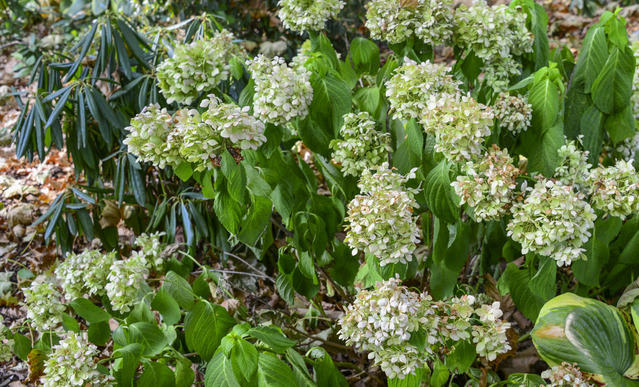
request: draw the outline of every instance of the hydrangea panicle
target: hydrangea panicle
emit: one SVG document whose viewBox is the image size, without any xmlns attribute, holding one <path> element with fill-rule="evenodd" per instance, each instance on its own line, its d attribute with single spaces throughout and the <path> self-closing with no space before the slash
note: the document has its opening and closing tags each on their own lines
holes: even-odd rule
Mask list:
<svg viewBox="0 0 639 387">
<path fill-rule="evenodd" d="M 456 181 L 451 183 L 456 193 L 461 199 L 462 204 L 467 203 L 474 211 L 474 216 L 477 221 L 490 220 L 497 220 L 506 214 L 514 198 L 514 190 L 516 186 L 516 179 L 520 171 L 513 164 L 513 160 L 506 149 L 501 150 L 493 144 L 493 149 L 477 162 L 469 161 L 464 166 L 465 175 L 458 176 Z"/>
<path fill-rule="evenodd" d="M 336 139 L 331 141 L 330 146 L 333 150 L 333 156 L 334 160 L 342 165 L 342 174 L 357 176 L 367 169 L 380 164 L 387 159 L 387 154 L 391 149 L 389 145 L 391 136 L 387 133 L 380 133 L 376 131 L 376 123 L 367 112 L 356 113 L 350 113 L 344 116 L 344 124 L 340 130 L 340 134 L 344 140 Z"/>
<path fill-rule="evenodd" d="M 289 67 L 283 58 L 274 57 L 271 61 L 263 55 L 259 55 L 254 59 L 246 63 L 255 83 L 254 110 L 260 120 L 277 125 L 284 125 L 296 118 L 302 119 L 307 116 L 309 107 L 313 98 L 313 91 L 310 81 L 310 72 L 303 66 Z"/>
<path fill-rule="evenodd" d="M 591 165 L 587 163 L 589 151 L 579 151 L 574 141 L 570 141 L 559 148 L 558 153 L 561 160 L 559 167 L 555 168 L 554 176 L 556 179 L 567 185 L 573 185 L 579 189 L 585 185 L 589 175 Z"/>
<path fill-rule="evenodd" d="M 107 278 L 109 282 L 105 287 L 107 296 L 111 304 L 112 309 L 124 313 L 129 312 L 139 301 L 138 296 L 141 288 L 145 281 L 146 276 L 148 275 L 147 262 L 144 255 L 141 255 L 134 251 L 129 259 L 123 260 L 117 260 L 112 264 Z"/>
<path fill-rule="evenodd" d="M 453 0 L 372 0 L 367 4 L 366 26 L 369 30 L 372 38 L 386 41 L 391 44 L 397 44 L 405 41 L 414 36 L 426 43 L 432 45 L 437 45 L 449 42 L 453 34 Z"/>
<path fill-rule="evenodd" d="M 59 387 L 63 386 L 74 387 L 94 386 L 107 387 L 113 386 L 114 378 L 108 375 L 101 374 L 97 369 L 97 365 L 95 358 L 99 353 L 97 347 L 88 341 L 85 336 L 69 330 L 67 337 L 61 340 L 59 344 L 52 347 L 53 352 L 44 363 L 44 369 L 42 380 L 43 386 L 48 387 Z"/>
<path fill-rule="evenodd" d="M 281 8 L 277 14 L 287 29 L 302 33 L 308 31 L 319 31 L 324 30 L 327 19 L 336 17 L 345 4 L 343 0 L 280 0 L 278 4 Z"/>
<path fill-rule="evenodd" d="M 139 254 L 143 256 L 147 263 L 147 268 L 157 271 L 161 271 L 164 266 L 164 260 L 163 253 L 167 245 L 161 241 L 161 238 L 167 234 L 163 232 L 156 232 L 150 234 L 142 233 L 134 240 L 133 246 L 139 249 Z"/>
<path fill-rule="evenodd" d="M 522 253 L 526 254 L 530 251 L 555 259 L 558 266 L 569 266 L 574 260 L 585 259 L 583 244 L 587 242 L 591 235 L 590 231 L 593 227 L 596 216 L 593 209 L 584 199 L 584 195 L 574 190 L 572 186 L 566 185 L 561 182 L 540 178 L 534 188 L 528 187 L 526 196 L 522 202 L 515 203 L 511 210 L 513 217 L 507 225 L 507 235 L 522 245 Z"/>
<path fill-rule="evenodd" d="M 111 264 L 116 260 L 116 251 L 104 254 L 97 250 L 86 250 L 79 254 L 70 253 L 66 256 L 65 260 L 56 267 L 55 271 L 56 277 L 60 280 L 61 286 L 64 292 L 66 299 L 70 301 L 84 296 L 101 295 L 105 294 L 104 288 L 107 282 L 107 278 Z"/>
<path fill-rule="evenodd" d="M 245 50 L 234 42 L 235 38 L 232 33 L 222 30 L 209 40 L 198 40 L 190 44 L 179 45 L 174 49 L 173 57 L 166 60 L 157 67 L 157 74 L 159 86 L 168 103 L 175 101 L 187 105 L 196 100 L 200 93 L 210 93 L 222 82 L 229 78 L 232 63 L 229 59 L 236 57 L 243 59 L 247 56 Z"/>
<path fill-rule="evenodd" d="M 550 381 L 551 382 L 545 386 L 548 387 L 595 387 L 598 385 L 591 382 L 589 378 L 584 375 L 579 368 L 576 363 L 572 364 L 563 361 L 562 364 L 554 366 L 550 369 L 546 370 L 541 373 L 541 377 Z"/>
<path fill-rule="evenodd" d="M 639 212 L 639 176 L 632 163 L 632 161 L 618 160 L 614 166 L 606 167 L 601 166 L 593 171 L 588 178 L 588 185 L 593 188 L 592 199 L 593 206 L 597 209 L 603 211 L 607 214 L 624 219 L 631 214 Z"/>
<path fill-rule="evenodd" d="M 532 105 L 529 104 L 526 97 L 513 96 L 508 93 L 504 93 L 502 92 L 493 107 L 495 117 L 499 122 L 500 126 L 509 130 L 514 136 L 524 131 L 526 131 L 531 124 L 532 114 Z"/>
<path fill-rule="evenodd" d="M 25 299 L 23 305 L 27 306 L 27 317 L 30 321 L 32 327 L 39 332 L 43 332 L 56 329 L 62 322 L 64 313 L 66 308 L 62 301 L 62 295 L 52 283 L 46 281 L 42 282 L 36 281 L 32 282 L 29 288 L 23 289 Z"/>
</svg>

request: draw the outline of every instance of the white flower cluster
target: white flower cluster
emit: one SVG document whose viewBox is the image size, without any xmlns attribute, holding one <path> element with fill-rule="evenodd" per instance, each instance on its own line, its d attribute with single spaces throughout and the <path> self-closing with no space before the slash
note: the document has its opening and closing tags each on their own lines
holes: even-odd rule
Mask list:
<svg viewBox="0 0 639 387">
<path fill-rule="evenodd" d="M 437 45 L 445 43 L 451 40 L 453 33 L 453 0 L 371 0 L 368 4 L 368 8 L 365 25 L 370 31 L 372 38 L 386 41 L 392 44 L 400 43 L 410 38 L 413 34 L 419 39 L 428 44 Z"/>
<path fill-rule="evenodd" d="M 562 362 L 562 365 L 554 366 L 550 369 L 546 370 L 541 373 L 541 377 L 548 380 L 550 383 L 545 385 L 545 387 L 596 387 L 598 384 L 591 383 L 589 378 L 584 375 L 578 367 L 577 363 L 571 364 L 566 362 Z"/>
<path fill-rule="evenodd" d="M 443 154 L 446 159 L 454 163 L 463 162 L 475 159 L 482 153 L 484 139 L 491 134 L 491 127 L 493 123 L 493 115 L 492 111 L 469 96 L 462 96 L 451 101 L 440 108 L 431 112 L 421 119 L 421 123 L 427 133 L 435 137 L 435 150 Z"/>
<path fill-rule="evenodd" d="M 255 84 L 254 111 L 260 120 L 277 125 L 284 125 L 296 118 L 302 119 L 307 116 L 309 107 L 313 98 L 313 91 L 310 81 L 310 72 L 303 66 L 289 67 L 283 58 L 277 57 L 270 60 L 263 55 L 259 55 L 247 64 Z"/>
<path fill-rule="evenodd" d="M 0 362 L 6 362 L 11 360 L 13 356 L 12 351 L 14 347 L 14 340 L 7 337 L 8 330 L 3 322 L 3 318 L 4 317 L 0 316 Z"/>
<path fill-rule="evenodd" d="M 424 116 L 425 112 L 437 109 L 447 104 L 460 93 L 459 84 L 449 73 L 450 68 L 427 61 L 419 64 L 406 57 L 403 65 L 395 70 L 395 74 L 386 84 L 386 95 L 390 104 L 394 117 L 406 120 L 413 118 L 420 120 Z"/>
<path fill-rule="evenodd" d="M 344 1 L 340 0 L 281 0 L 277 3 L 281 8 L 277 14 L 286 28 L 295 31 L 302 33 L 306 31 L 320 31 L 324 29 L 326 21 L 330 18 L 334 18 L 345 5 Z"/>
<path fill-rule="evenodd" d="M 133 244 L 135 247 L 139 249 L 139 255 L 143 256 L 147 263 L 147 268 L 156 271 L 162 271 L 164 264 L 164 260 L 163 253 L 167 245 L 161 241 L 161 238 L 166 235 L 164 232 L 157 232 L 149 234 L 143 233 L 136 238 Z"/>
<path fill-rule="evenodd" d="M 116 261 L 112 264 L 107 278 L 109 282 L 105 287 L 107 296 L 110 301 L 112 309 L 124 313 L 129 312 L 138 302 L 138 295 L 148 273 L 147 262 L 143 255 L 141 255 L 134 251 L 129 259 Z"/>
<path fill-rule="evenodd" d="M 264 124 L 248 114 L 249 107 L 242 108 L 236 105 L 223 103 L 214 95 L 209 95 L 209 99 L 202 100 L 201 107 L 208 109 L 201 114 L 196 110 L 182 110 L 177 113 L 176 137 L 179 138 L 179 153 L 186 161 L 196 164 L 195 171 L 202 171 L 215 168 L 214 160 L 220 156 L 229 147 L 233 146 L 242 149 L 256 149 L 267 140 L 264 134 Z"/>
<path fill-rule="evenodd" d="M 359 292 L 354 303 L 348 306 L 346 313 L 339 321 L 340 326 L 339 337 L 349 345 L 353 345 L 357 351 L 370 351 L 369 358 L 375 359 L 375 364 L 379 365 L 389 378 L 398 378 L 402 379 L 409 374 L 414 374 L 416 369 L 422 367 L 426 360 L 430 357 L 430 353 L 424 353 L 409 342 L 411 334 L 423 327 L 425 328 L 434 320 L 430 316 L 435 316 L 435 310 L 430 304 L 431 298 L 427 295 L 425 301 L 422 295 L 411 291 L 404 286 L 400 286 L 401 280 L 397 278 L 392 278 L 380 284 L 374 291 L 363 290 Z"/>
<path fill-rule="evenodd" d="M 224 30 L 219 32 L 212 38 L 208 40 L 199 40 L 187 45 L 180 45 L 175 48 L 173 57 L 166 60 L 157 67 L 157 74 L 159 86 L 168 103 L 175 101 L 188 105 L 198 98 L 199 93 L 210 93 L 222 82 L 229 78 L 232 57 L 240 57 L 243 61 L 246 56 L 245 50 L 234 42 L 235 37 L 229 32 Z"/>
<path fill-rule="evenodd" d="M 590 174 L 590 169 L 591 165 L 587 162 L 589 152 L 579 150 L 574 141 L 570 141 L 561 147 L 558 151 L 559 156 L 561 160 L 559 165 L 554 172 L 554 177 L 565 185 L 573 185 L 579 189 L 583 188 Z"/>
<path fill-rule="evenodd" d="M 607 214 L 624 219 L 631 214 L 639 212 L 639 176 L 630 161 L 618 160 L 614 166 L 606 167 L 601 166 L 593 171 L 589 177 L 588 182 L 593 191 L 591 200 L 595 208 L 603 211 Z"/>
<path fill-rule="evenodd" d="M 509 78 L 520 75 L 520 64 L 512 57 L 533 51 L 533 37 L 526 27 L 526 14 L 502 5 L 489 7 L 484 0 L 476 0 L 470 8 L 463 6 L 455 11 L 455 27 L 454 40 L 456 45 L 472 51 L 479 58 L 483 61 L 483 70 L 487 84 L 497 91 L 508 89 Z"/>
<path fill-rule="evenodd" d="M 502 92 L 493 107 L 495 117 L 499 122 L 500 126 L 507 129 L 515 135 L 527 130 L 531 123 L 532 113 L 532 105 L 529 104 L 525 96 L 521 97 L 515 96 Z"/>
<path fill-rule="evenodd" d="M 110 266 L 116 261 L 116 251 L 104 254 L 97 250 L 86 250 L 80 254 L 69 253 L 64 261 L 57 266 L 54 273 L 59 280 L 66 299 L 69 301 L 82 297 L 86 295 L 90 296 L 95 295 L 100 296 L 106 293 L 104 289 L 106 284 Z"/>
<path fill-rule="evenodd" d="M 149 162 L 163 169 L 167 165 L 176 165 L 180 163 L 181 159 L 177 147 L 172 147 L 171 144 L 173 140 L 175 121 L 165 108 L 161 110 L 159 104 L 153 104 L 146 107 L 137 115 L 131 120 L 130 125 L 125 129 L 128 133 L 123 143 L 127 145 L 129 152 L 137 156 L 140 161 Z"/>
<path fill-rule="evenodd" d="M 501 150 L 493 144 L 493 149 L 481 158 L 479 162 L 468 161 L 464 166 L 465 174 L 457 177 L 457 181 L 451 183 L 456 193 L 461 199 L 462 204 L 467 203 L 474 211 L 474 217 L 476 221 L 491 220 L 497 220 L 506 214 L 514 196 L 514 190 L 516 186 L 516 179 L 520 172 L 513 164 L 513 160 L 506 149 Z"/>
<path fill-rule="evenodd" d="M 97 365 L 94 357 L 99 354 L 97 347 L 89 342 L 87 338 L 70 331 L 67 337 L 58 344 L 52 347 L 53 352 L 44 363 L 44 372 L 41 380 L 44 387 L 78 386 L 76 387 L 93 386 L 108 387 L 113 386 L 114 379 L 110 376 L 101 374 L 97 369 Z"/>
<path fill-rule="evenodd" d="M 158 105 L 151 105 L 131 120 L 128 137 L 123 142 L 129 146 L 129 151 L 136 155 L 143 161 L 149 161 L 161 168 L 170 165 L 174 167 L 184 161 L 196 164 L 195 170 L 200 171 L 215 168 L 214 160 L 230 147 L 242 149 L 256 149 L 266 141 L 263 124 L 248 113 L 249 107 L 242 108 L 236 105 L 223 103 L 214 95 L 210 95 L 200 103 L 206 110 L 200 114 L 196 109 L 181 109 L 172 118 L 165 110 L 159 111 Z"/>
<path fill-rule="evenodd" d="M 396 69 L 395 74 L 387 83 L 387 90 L 386 94 L 395 117 L 407 120 L 413 118 L 417 119 L 427 133 L 435 137 L 435 150 L 443 154 L 450 162 L 461 162 L 471 160 L 480 154 L 483 146 L 484 138 L 490 134 L 494 116 L 492 110 L 468 96 L 461 95 L 458 84 L 449 73 L 449 68 L 427 62 L 417 64 L 407 58 L 404 65 Z"/>
<path fill-rule="evenodd" d="M 389 145 L 391 136 L 387 133 L 379 133 L 376 129 L 376 123 L 367 111 L 356 114 L 352 113 L 344 115 L 344 124 L 340 130 L 340 134 L 344 139 L 335 139 L 331 141 L 330 146 L 333 150 L 333 157 L 335 161 L 341 164 L 343 174 L 356 176 L 360 175 L 363 171 L 383 163 L 387 158 L 388 152 L 392 150 Z"/>
<path fill-rule="evenodd" d="M 62 302 L 62 296 L 53 284 L 46 282 L 38 282 L 34 281 L 29 288 L 23 289 L 23 293 L 25 298 L 23 303 L 27 308 L 27 317 L 31 323 L 30 325 L 38 332 L 44 332 L 56 329 L 62 321 L 66 307 Z"/>
<path fill-rule="evenodd" d="M 387 164 L 383 164 L 375 175 L 371 175 L 369 171 L 364 172 L 360 181 L 363 195 L 358 195 L 348 204 L 347 231 L 345 241 L 351 248 L 354 256 L 360 251 L 376 256 L 380 261 L 380 265 L 384 266 L 388 264 L 405 263 L 412 260 L 412 256 L 419 242 L 420 231 L 416 224 L 417 218 L 413 216 L 413 209 L 417 204 L 413 197 L 414 190 L 404 190 L 400 185 L 406 180 L 414 176 L 414 169 L 406 178 L 389 170 Z"/>
<path fill-rule="evenodd" d="M 533 188 L 525 188 L 528 192 L 524 200 L 514 204 L 511 210 L 513 217 L 507 226 L 508 234 L 515 241 L 522 245 L 522 254 L 531 251 L 555 259 L 558 266 L 570 265 L 572 261 L 585 258 L 583 244 L 587 242 L 591 234 L 589 230 L 593 227 L 596 216 L 590 205 L 585 201 L 582 193 L 575 192 L 572 186 L 568 186 L 558 181 L 540 179 Z"/>
<path fill-rule="evenodd" d="M 637 152 L 639 149 L 639 131 L 634 136 L 626 139 L 614 149 L 626 160 L 636 160 Z M 638 100 L 636 109 L 639 109 L 639 102 Z M 638 97 L 639 100 L 639 93 L 637 93 Z M 635 75 L 637 78 L 639 75 Z M 638 110 L 632 110 L 637 112 Z M 637 116 L 635 119 L 639 119 Z"/>
<path fill-rule="evenodd" d="M 354 303 L 348 306 L 345 314 L 338 322 L 340 326 L 339 337 L 358 351 L 369 351 L 369 358 L 373 359 L 390 378 L 403 378 L 436 357 L 451 350 L 450 346 L 461 340 L 471 340 L 476 344 L 477 354 L 492 361 L 499 355 L 512 349 L 505 334 L 510 327 L 510 323 L 501 320 L 502 313 L 499 302 L 488 305 L 482 305 L 475 309 L 476 300 L 474 296 L 468 295 L 446 301 L 434 302 L 428 294 L 412 292 L 406 287 L 401 285 L 398 277 L 377 284 L 376 290 L 360 290 Z M 425 336 L 425 349 L 418 348 L 411 342 L 411 338 L 418 330 Z"/>
<path fill-rule="evenodd" d="M 476 345 L 476 350 L 479 356 L 486 358 L 490 361 L 494 361 L 498 355 L 508 352 L 511 348 L 506 333 L 511 326 L 511 324 L 502 320 L 503 312 L 501 311 L 499 302 L 494 302 L 490 305 L 484 304 L 475 310 L 475 314 L 480 317 L 481 325 L 473 325 L 472 329 L 473 341 Z"/>
</svg>

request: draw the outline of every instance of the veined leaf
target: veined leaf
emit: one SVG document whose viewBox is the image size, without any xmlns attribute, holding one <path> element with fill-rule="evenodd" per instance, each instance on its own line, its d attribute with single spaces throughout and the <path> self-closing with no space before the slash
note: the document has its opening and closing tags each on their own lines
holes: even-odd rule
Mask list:
<svg viewBox="0 0 639 387">
<path fill-rule="evenodd" d="M 632 92 L 632 83 L 634 75 L 636 62 L 632 51 L 628 46 L 623 50 L 614 47 L 607 61 L 592 86 L 592 96 L 594 104 L 603 112 L 607 114 L 612 114 L 621 112 L 628 106 Z"/>
</svg>

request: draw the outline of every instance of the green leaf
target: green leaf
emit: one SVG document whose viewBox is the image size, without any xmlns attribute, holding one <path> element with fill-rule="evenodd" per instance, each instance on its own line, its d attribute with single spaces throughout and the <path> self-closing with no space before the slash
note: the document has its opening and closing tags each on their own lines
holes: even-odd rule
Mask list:
<svg viewBox="0 0 639 387">
<path fill-rule="evenodd" d="M 175 299 L 164 289 L 160 289 L 156 294 L 150 306 L 161 314 L 164 321 L 167 325 L 173 325 L 179 322 L 182 316 L 181 311 L 179 305 Z"/>
<path fill-rule="evenodd" d="M 629 104 L 621 113 L 617 113 L 606 118 L 604 126 L 612 141 L 616 145 L 628 138 L 632 137 L 635 133 L 635 122 L 631 107 Z"/>
<path fill-rule="evenodd" d="M 207 367 L 205 378 L 205 387 L 241 387 L 233 371 L 231 361 L 226 357 L 222 351 L 220 351 L 212 358 Z"/>
<path fill-rule="evenodd" d="M 366 72 L 372 75 L 375 75 L 379 69 L 380 65 L 380 56 L 379 49 L 375 43 L 365 38 L 357 37 L 351 42 L 350 49 L 350 55 L 356 71 L 360 74 Z"/>
<path fill-rule="evenodd" d="M 48 119 L 45 125 L 45 129 L 49 128 L 58 117 L 62 111 L 71 93 L 72 89 L 70 86 L 67 91 L 59 98 L 57 103 L 51 114 Z"/>
<path fill-rule="evenodd" d="M 581 51 L 579 55 L 575 69 L 571 88 L 582 89 L 578 91 L 582 91 L 588 93 L 590 92 L 595 81 L 601 72 L 606 62 L 608 55 L 608 49 L 604 29 L 596 26 L 589 29 L 584 39 Z"/>
<path fill-rule="evenodd" d="M 232 155 L 227 151 L 222 153 L 221 169 L 223 174 L 226 178 L 227 184 L 227 189 L 232 199 L 243 205 L 246 194 L 246 187 L 247 183 L 246 174 L 244 168 L 236 162 Z"/>
<path fill-rule="evenodd" d="M 145 322 L 138 322 L 126 327 L 126 331 L 128 334 L 128 343 L 139 343 L 144 346 L 143 355 L 148 356 L 153 356 L 161 352 L 168 343 L 166 337 L 155 323 Z"/>
<path fill-rule="evenodd" d="M 187 162 L 183 162 L 173 169 L 174 172 L 181 180 L 186 182 L 190 179 L 193 174 L 193 170 L 191 164 Z"/>
<path fill-rule="evenodd" d="M 91 10 L 94 16 L 100 15 L 102 13 L 107 9 L 109 2 L 108 0 L 92 0 L 91 5 Z"/>
<path fill-rule="evenodd" d="M 538 135 L 543 133 L 551 128 L 557 119 L 560 107 L 559 102 L 559 91 L 556 84 L 547 77 L 539 81 L 534 83 L 529 93 L 528 100 L 531 105 L 533 110 L 531 123 L 535 133 Z"/>
<path fill-rule="evenodd" d="M 32 349 L 32 345 L 31 340 L 22 334 L 16 333 L 13 338 L 14 342 L 13 351 L 20 359 L 24 361 L 28 361 L 28 355 Z"/>
<path fill-rule="evenodd" d="M 277 353 L 284 353 L 288 349 L 292 347 L 296 344 L 296 341 L 288 339 L 280 330 L 273 326 L 258 326 L 249 330 L 247 334 L 261 341 Z"/>
<path fill-rule="evenodd" d="M 409 373 L 402 379 L 396 378 L 388 379 L 388 387 L 417 387 L 423 385 L 424 374 L 424 370 L 420 368 L 417 368 L 414 375 Z"/>
<path fill-rule="evenodd" d="M 549 300 L 555 296 L 557 292 L 556 278 L 557 266 L 555 260 L 547 257 L 539 256 L 540 264 L 537 273 L 531 278 L 530 285 L 530 290 L 536 295 L 537 295 L 545 301 Z"/>
<path fill-rule="evenodd" d="M 173 387 L 177 385 L 173 371 L 167 366 L 163 364 L 149 361 L 144 364 L 144 371 L 137 381 L 136 385 L 139 387 Z"/>
<path fill-rule="evenodd" d="M 105 321 L 97 323 L 93 323 L 89 326 L 88 331 L 88 340 L 92 343 L 98 346 L 104 346 L 111 338 L 111 332 L 110 327 L 108 322 Z"/>
<path fill-rule="evenodd" d="M 247 380 L 251 380 L 252 375 L 257 371 L 258 361 L 258 353 L 256 348 L 252 344 L 245 340 L 238 337 L 234 342 L 231 353 L 231 360 L 237 362 L 238 368 L 239 368 L 246 379 Z"/>
<path fill-rule="evenodd" d="M 120 368 L 114 372 L 119 385 L 128 387 L 133 385 L 133 380 L 141 358 L 143 350 L 143 345 L 139 343 L 133 343 L 118 349 L 113 352 L 113 358 L 122 358 L 122 364 Z"/>
<path fill-rule="evenodd" d="M 508 381 L 510 386 L 523 387 L 537 387 L 547 384 L 541 376 L 534 374 L 514 373 L 509 375 Z"/>
<path fill-rule="evenodd" d="M 459 212 L 453 198 L 450 176 L 450 170 L 446 160 L 442 161 L 434 168 L 430 172 L 426 178 L 424 191 L 427 205 L 431 211 L 436 217 L 449 223 L 454 223 L 459 216 Z"/>
<path fill-rule="evenodd" d="M 177 387 L 192 387 L 193 383 L 195 379 L 195 373 L 191 366 L 192 363 L 186 359 L 177 362 L 175 369 L 175 378 Z"/>
<path fill-rule="evenodd" d="M 236 201 L 224 190 L 217 193 L 214 202 L 214 207 L 215 213 L 222 225 L 232 234 L 237 234 L 240 226 L 240 222 L 243 212 L 241 205 Z"/>
<path fill-rule="evenodd" d="M 186 342 L 188 347 L 199 354 L 204 360 L 208 360 L 212 358 L 220 343 L 222 338 L 226 335 L 235 324 L 235 321 L 223 307 L 217 305 L 213 305 L 206 301 L 200 300 L 195 306 L 186 316 L 184 329 Z"/>
<path fill-rule="evenodd" d="M 259 387 L 290 387 L 296 385 L 296 380 L 290 367 L 285 363 L 274 355 L 267 353 L 260 353 L 259 356 L 257 376 L 258 384 Z"/>
<path fill-rule="evenodd" d="M 254 245 L 270 223 L 273 207 L 273 205 L 270 199 L 266 197 L 256 196 L 253 200 L 252 204 L 248 211 L 248 213 L 242 222 L 242 227 L 238 235 L 238 239 L 247 245 L 251 246 Z"/>
<path fill-rule="evenodd" d="M 78 322 L 70 315 L 64 312 L 63 317 L 63 326 L 66 331 L 72 331 L 76 333 L 80 333 L 80 328 Z"/>
<path fill-rule="evenodd" d="M 369 113 L 373 116 L 375 116 L 379 108 L 381 99 L 380 90 L 377 86 L 371 86 L 358 89 L 353 97 L 354 101 L 359 109 L 362 111 L 365 111 Z"/>
<path fill-rule="evenodd" d="M 317 348 L 312 351 L 312 353 L 322 353 L 321 358 L 313 363 L 315 373 L 318 387 L 348 387 L 349 384 L 344 376 L 334 364 L 329 354 L 323 349 Z"/>
<path fill-rule="evenodd" d="M 532 321 L 535 321 L 544 303 L 543 299 L 535 294 L 530 287 L 531 276 L 527 269 L 520 270 L 515 264 L 508 264 L 504 273 L 503 274 L 503 280 L 507 285 L 512 298 L 516 306 L 526 317 Z"/>
<path fill-rule="evenodd" d="M 110 314 L 103 309 L 95 305 L 90 301 L 86 299 L 82 298 L 78 298 L 73 301 L 70 304 L 74 311 L 78 315 L 84 319 L 90 324 L 102 322 L 107 321 L 111 318 Z"/>
<path fill-rule="evenodd" d="M 628 45 L 628 34 L 626 28 L 626 20 L 618 14 L 612 17 L 608 22 L 605 27 L 606 31 L 607 31 L 609 40 L 618 48 L 622 50 Z"/>
<path fill-rule="evenodd" d="M 294 291 L 292 275 L 290 274 L 279 274 L 276 279 L 276 285 L 277 291 L 280 296 L 285 301 L 290 305 L 293 305 L 295 298 L 295 291 Z"/>
<path fill-rule="evenodd" d="M 581 132 L 583 135 L 583 143 L 584 147 L 589 153 L 588 162 L 595 165 L 598 163 L 600 154 L 603 146 L 604 134 L 604 114 L 595 106 L 590 106 L 584 113 L 581 119 Z"/>
<path fill-rule="evenodd" d="M 448 381 L 450 374 L 448 368 L 437 358 L 433 368 L 432 373 L 430 379 L 430 386 L 435 387 L 440 387 L 444 385 Z"/>
<path fill-rule="evenodd" d="M 297 381 L 297 386 L 302 387 L 316 387 L 317 385 L 312 379 L 307 367 L 303 356 L 298 353 L 298 352 L 291 348 L 286 353 L 286 358 L 293 368 L 293 372 L 295 377 Z"/>
<path fill-rule="evenodd" d="M 544 304 L 531 335 L 535 345 L 542 358 L 551 366 L 558 365 L 565 361 L 569 363 L 577 363 L 581 371 L 603 376 L 604 380 L 614 386 L 629 386 L 638 384 L 622 377 L 627 373 L 631 374 L 636 371 L 633 366 L 635 362 L 635 342 L 633 334 L 624 317 L 618 309 L 593 299 L 583 298 L 571 293 L 565 293 Z"/>
<path fill-rule="evenodd" d="M 627 46 L 623 51 L 614 46 L 612 51 L 603 68 L 592 86 L 592 96 L 594 104 L 603 112 L 607 114 L 612 114 L 622 112 L 629 104 L 632 93 L 632 83 L 636 66 L 634 55 L 631 49 Z"/>
<path fill-rule="evenodd" d="M 177 301 L 178 305 L 186 310 L 190 310 L 193 306 L 195 299 L 191 286 L 186 280 L 173 271 L 169 271 L 166 276 L 162 289 L 168 293 L 171 297 Z"/>
<path fill-rule="evenodd" d="M 457 343 L 452 351 L 445 359 L 447 368 L 457 374 L 463 374 L 469 371 L 476 357 L 476 351 L 475 346 L 470 340 L 464 340 Z"/>
<path fill-rule="evenodd" d="M 321 126 L 326 128 L 326 132 L 332 139 L 336 137 L 343 123 L 343 116 L 351 111 L 351 94 L 350 89 L 344 81 L 332 74 L 329 74 L 324 77 L 318 78 L 312 81 L 312 85 L 314 93 L 312 102 L 310 106 L 310 114 L 314 121 Z"/>
<path fill-rule="evenodd" d="M 529 130 L 522 134 L 522 141 L 525 148 L 525 153 L 528 158 L 528 164 L 527 168 L 529 172 L 540 172 L 549 177 L 553 175 L 556 168 L 560 162 L 558 152 L 559 148 L 564 144 L 563 121 L 559 119 L 550 129 L 546 131 L 540 136 Z"/>
</svg>

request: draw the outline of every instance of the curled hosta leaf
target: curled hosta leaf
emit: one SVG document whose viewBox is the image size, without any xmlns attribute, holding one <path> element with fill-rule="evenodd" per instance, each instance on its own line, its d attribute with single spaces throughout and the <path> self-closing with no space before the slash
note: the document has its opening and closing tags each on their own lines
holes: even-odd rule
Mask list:
<svg viewBox="0 0 639 387">
<path fill-rule="evenodd" d="M 639 382 L 631 380 L 639 377 L 639 364 L 635 355 L 636 346 L 633 333 L 626 321 L 626 316 L 620 310 L 596 300 L 579 297 L 571 293 L 566 293 L 555 298 L 545 304 L 540 313 L 532 333 L 533 341 L 542 358 L 551 366 L 559 365 L 563 362 L 576 363 L 583 372 L 593 374 L 593 379 L 611 386 L 639 386 Z"/>
</svg>

